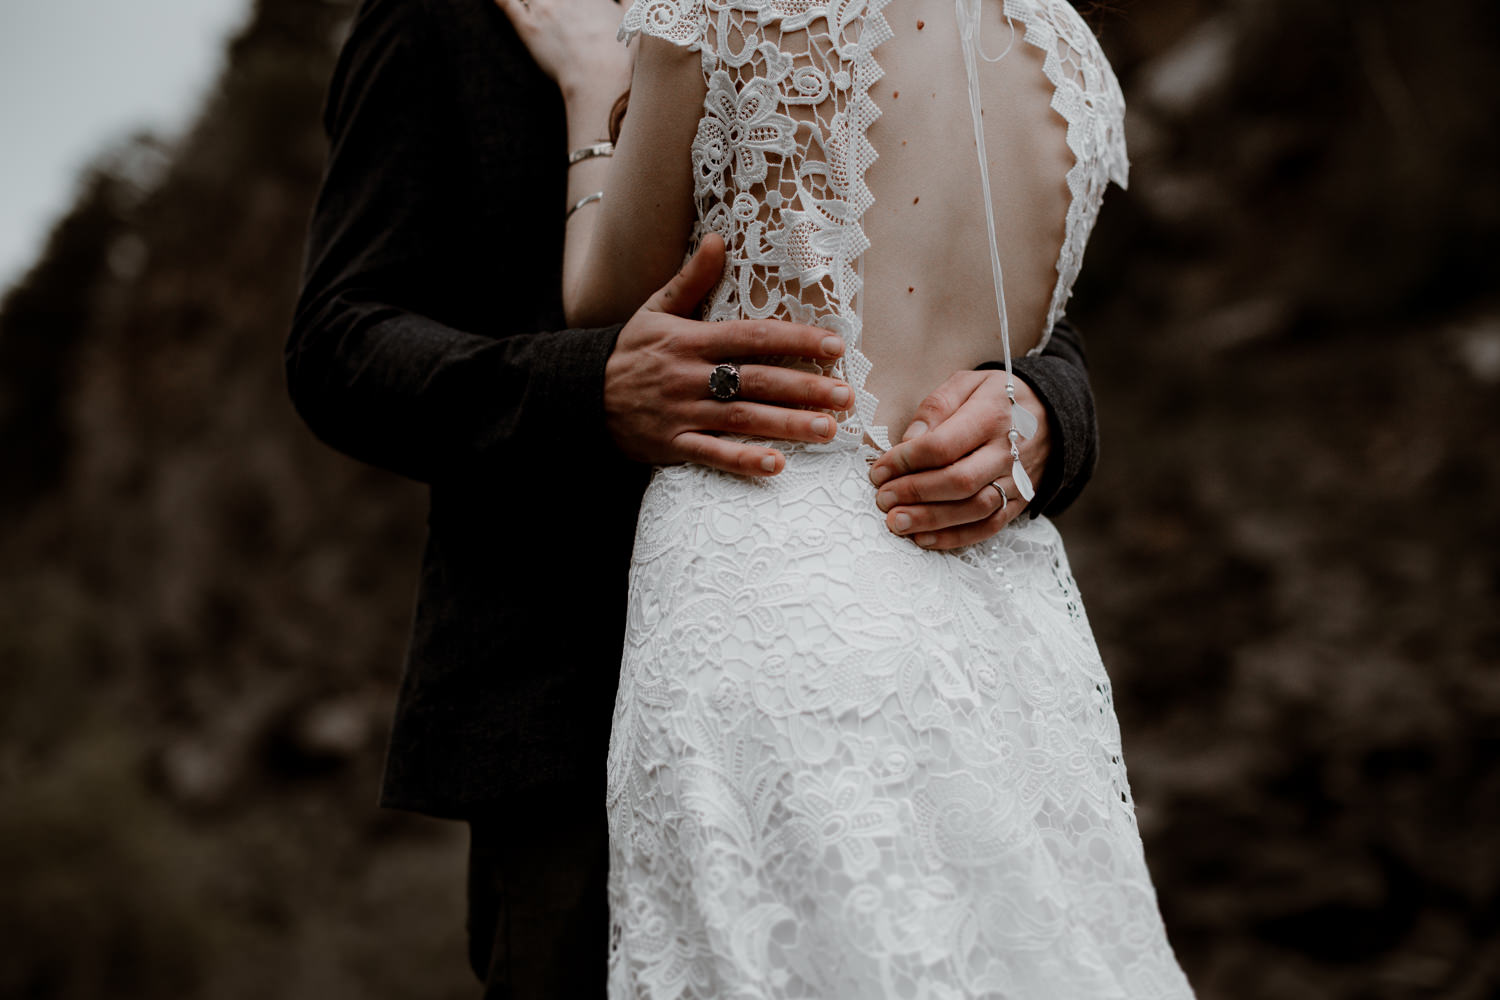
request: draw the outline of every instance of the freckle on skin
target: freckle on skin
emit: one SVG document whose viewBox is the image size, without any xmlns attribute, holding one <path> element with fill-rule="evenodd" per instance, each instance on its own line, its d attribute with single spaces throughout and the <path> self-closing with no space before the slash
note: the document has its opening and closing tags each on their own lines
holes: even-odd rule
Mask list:
<svg viewBox="0 0 1500 1000">
<path fill-rule="evenodd" d="M 893 91 L 892 97 L 895 99 L 899 98 L 899 91 Z"/>
<path fill-rule="evenodd" d="M 919 201 L 919 195 L 918 197 L 914 197 L 913 201 L 913 205 L 916 205 Z"/>
<path fill-rule="evenodd" d="M 925 26 L 925 22 L 919 19 L 916 23 L 917 30 L 922 30 Z"/>
<path fill-rule="evenodd" d="M 909 286 L 908 289 L 908 293 L 910 294 L 914 292 L 914 286 Z"/>
</svg>

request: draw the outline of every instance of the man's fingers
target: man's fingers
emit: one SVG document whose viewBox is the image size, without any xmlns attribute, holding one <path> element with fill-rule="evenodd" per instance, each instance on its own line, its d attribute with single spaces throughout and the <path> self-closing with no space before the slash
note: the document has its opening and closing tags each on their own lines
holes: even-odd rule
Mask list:
<svg viewBox="0 0 1500 1000">
<path fill-rule="evenodd" d="M 922 434 L 902 441 L 880 458 L 871 468 L 871 481 L 878 486 L 900 477 L 924 470 L 936 470 L 954 463 L 988 443 L 1005 437 L 994 408 L 964 405 L 941 424 Z"/>
<path fill-rule="evenodd" d="M 834 361 L 844 353 L 844 343 L 840 337 L 820 328 L 778 320 L 735 320 L 697 325 L 682 336 L 682 345 L 693 355 L 714 363 L 758 356 L 797 356 L 825 362 Z"/>
<path fill-rule="evenodd" d="M 1010 465 L 1010 454 L 1000 443 L 991 441 L 979 449 L 953 462 L 886 481 L 878 489 L 876 500 L 881 510 L 889 511 L 900 505 L 959 501 L 975 496 L 989 483 L 1004 474 Z"/>
<path fill-rule="evenodd" d="M 886 525 L 893 533 L 914 538 L 950 528 L 967 526 L 987 522 L 997 530 L 1014 520 L 1025 506 L 1025 501 L 1015 496 L 1015 487 L 1008 478 L 984 485 L 974 496 L 959 501 L 893 507 L 886 515 Z"/>
<path fill-rule="evenodd" d="M 903 434 L 902 442 L 910 441 L 941 425 L 961 407 L 978 385 L 984 381 L 983 373 L 971 371 L 960 371 L 953 374 L 919 404 L 910 423 Z"/>
<path fill-rule="evenodd" d="M 740 368 L 741 386 L 739 395 L 741 399 L 814 409 L 844 410 L 853 405 L 853 390 L 845 383 L 825 377 L 774 366 L 760 365 L 747 365 Z"/>
<path fill-rule="evenodd" d="M 999 532 L 1015 515 L 1016 502 L 1012 501 L 1008 510 L 1003 514 L 999 511 L 980 521 L 932 532 L 925 532 L 910 536 L 913 542 L 924 549 L 937 550 L 947 550 L 977 543 L 989 539 Z"/>
<path fill-rule="evenodd" d="M 836 423 L 834 418 L 824 413 L 741 400 L 730 402 L 708 401 L 689 415 L 694 428 L 746 436 L 808 442 L 825 442 L 835 437 Z"/>
<path fill-rule="evenodd" d="M 740 378 L 739 401 L 803 409 L 843 411 L 853 407 L 853 389 L 838 379 L 767 365 L 739 365 Z M 710 382 L 713 366 L 702 362 L 673 360 L 662 373 L 664 385 L 678 404 L 710 403 L 714 407 L 724 407 L 726 403 L 711 397 Z M 723 429 L 717 426 L 705 424 L 700 429 Z M 692 419 L 704 416 L 699 412 Z"/>
<path fill-rule="evenodd" d="M 703 299 L 722 277 L 725 260 L 725 252 L 722 237 L 715 233 L 709 233 L 704 237 L 695 253 L 671 279 L 649 299 L 644 308 L 653 311 L 670 313 L 683 317 L 693 316 Z"/>
<path fill-rule="evenodd" d="M 773 449 L 741 443 L 698 432 L 683 432 L 674 439 L 674 447 L 680 456 L 675 460 L 700 464 L 738 475 L 764 477 L 778 474 L 785 465 L 785 456 Z"/>
</svg>

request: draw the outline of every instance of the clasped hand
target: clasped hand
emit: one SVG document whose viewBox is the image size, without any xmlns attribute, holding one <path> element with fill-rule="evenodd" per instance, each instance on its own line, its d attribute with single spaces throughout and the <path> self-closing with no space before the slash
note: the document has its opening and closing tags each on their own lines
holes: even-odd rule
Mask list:
<svg viewBox="0 0 1500 1000">
<path fill-rule="evenodd" d="M 709 372 L 720 362 L 759 356 L 800 356 L 825 364 L 843 355 L 844 343 L 826 330 L 778 320 L 740 320 L 708 324 L 691 318 L 723 272 L 724 246 L 718 235 L 710 234 L 680 272 L 655 293 L 624 327 L 605 369 L 604 400 L 608 428 L 620 451 L 634 460 L 654 464 L 694 462 L 745 476 L 770 476 L 783 470 L 786 456 L 772 448 L 723 437 L 723 433 L 779 440 L 818 442 L 833 439 L 836 423 L 825 411 L 843 412 L 852 406 L 852 389 L 839 379 L 768 365 L 743 364 L 739 399 L 725 404 L 708 396 Z M 927 549 L 949 549 L 987 539 L 1023 512 L 1026 506 L 1010 478 L 1010 409 L 1002 372 L 966 371 L 955 373 L 920 405 L 901 442 L 874 462 L 869 475 L 888 528 Z M 1039 481 L 1049 448 L 1046 414 L 1033 392 L 1018 379 L 1016 398 L 1039 418 L 1040 432 L 1022 442 L 1021 459 L 1033 481 Z"/>
</svg>

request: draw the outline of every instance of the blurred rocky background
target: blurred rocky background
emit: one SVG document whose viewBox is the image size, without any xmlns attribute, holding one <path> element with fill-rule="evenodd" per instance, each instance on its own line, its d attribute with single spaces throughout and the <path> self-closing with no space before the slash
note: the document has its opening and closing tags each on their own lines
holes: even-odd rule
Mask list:
<svg viewBox="0 0 1500 1000">
<path fill-rule="evenodd" d="M 1500 991 L 1500 278 L 1499 6 L 1487 0 L 1133 0 L 1096 18 L 1131 102 L 1132 190 L 1110 195 L 1071 314 L 1088 333 L 1104 428 L 1103 463 L 1089 492 L 1062 524 L 1113 677 L 1143 833 L 1173 941 L 1202 998 L 1494 998 Z M 301 237 L 323 158 L 320 99 L 352 6 L 349 0 L 259 0 L 194 128 L 172 144 L 146 135 L 99 154 L 35 265 L 0 305 L 0 727 L 0 997 L 429 998 L 473 996 L 462 940 L 463 827 L 376 810 L 373 803 L 423 533 L 422 490 L 325 450 L 299 424 L 285 400 L 279 353 L 296 289 Z"/>
</svg>

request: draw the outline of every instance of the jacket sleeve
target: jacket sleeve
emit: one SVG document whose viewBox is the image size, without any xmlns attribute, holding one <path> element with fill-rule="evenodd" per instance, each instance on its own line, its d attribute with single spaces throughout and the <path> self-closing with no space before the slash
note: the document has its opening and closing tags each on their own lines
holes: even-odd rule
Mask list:
<svg viewBox="0 0 1500 1000">
<path fill-rule="evenodd" d="M 1013 369 L 1037 394 L 1048 414 L 1051 448 L 1046 467 L 1036 487 L 1036 497 L 1030 508 L 1031 516 L 1054 516 L 1065 510 L 1081 493 L 1091 477 L 1097 462 L 1099 434 L 1082 335 L 1065 318 L 1056 325 L 1042 354 L 1014 359 Z M 1003 368 L 1003 364 L 988 362 L 980 368 Z"/>
<path fill-rule="evenodd" d="M 599 460 L 625 462 L 609 440 L 603 417 L 602 374 L 619 329 L 536 331 L 545 288 L 526 295 L 497 282 L 510 254 L 525 254 L 527 242 L 519 232 L 492 231 L 476 203 L 484 185 L 468 143 L 455 85 L 421 3 L 411 0 L 367 0 L 361 6 L 331 83 L 325 119 L 331 150 L 310 226 L 303 285 L 285 352 L 288 391 L 299 414 L 319 438 L 353 457 L 419 480 L 493 478 L 518 467 L 559 468 L 588 451 L 596 473 Z M 496 58 L 524 59 L 518 43 Z"/>
</svg>

